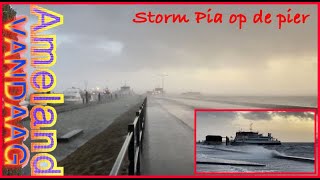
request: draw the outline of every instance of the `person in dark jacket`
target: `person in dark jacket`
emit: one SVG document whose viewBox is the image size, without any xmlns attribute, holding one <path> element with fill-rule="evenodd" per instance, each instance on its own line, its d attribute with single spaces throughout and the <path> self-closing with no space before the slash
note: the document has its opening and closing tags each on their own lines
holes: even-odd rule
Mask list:
<svg viewBox="0 0 320 180">
<path fill-rule="evenodd" d="M 85 96 L 86 100 L 86 104 L 88 104 L 89 96 L 88 91 L 86 91 Z"/>
<path fill-rule="evenodd" d="M 229 145 L 230 141 L 228 136 L 226 136 L 226 145 Z"/>
</svg>

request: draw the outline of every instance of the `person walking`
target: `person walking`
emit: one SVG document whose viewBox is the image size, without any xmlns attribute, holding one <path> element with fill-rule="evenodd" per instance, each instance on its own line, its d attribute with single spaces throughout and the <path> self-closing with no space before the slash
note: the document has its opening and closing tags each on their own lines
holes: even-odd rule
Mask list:
<svg viewBox="0 0 320 180">
<path fill-rule="evenodd" d="M 85 95 L 86 100 L 86 104 L 88 104 L 89 95 L 87 90 L 86 92 Z"/>
<path fill-rule="evenodd" d="M 226 136 L 226 145 L 229 145 L 230 141 L 228 136 Z"/>
</svg>

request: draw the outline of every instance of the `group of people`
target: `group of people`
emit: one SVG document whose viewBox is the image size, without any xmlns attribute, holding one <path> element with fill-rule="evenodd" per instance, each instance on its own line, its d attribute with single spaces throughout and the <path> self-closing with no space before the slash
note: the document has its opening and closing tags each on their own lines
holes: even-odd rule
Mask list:
<svg viewBox="0 0 320 180">
<path fill-rule="evenodd" d="M 85 104 L 89 103 L 90 98 L 91 100 L 91 94 L 87 92 L 89 91 L 85 91 L 85 93 L 81 94 L 81 99 L 82 97 L 83 104 Z"/>
<path fill-rule="evenodd" d="M 86 91 L 82 94 L 81 95 L 81 99 L 82 97 L 83 104 L 88 104 L 92 98 L 92 94 L 87 91 Z M 98 95 L 98 101 L 99 103 L 102 99 L 102 97 L 100 96 L 105 95 L 105 97 L 110 97 L 108 98 L 113 99 L 113 94 L 111 93 L 108 94 L 102 93 L 99 92 Z M 118 94 L 114 94 L 114 98 L 117 99 L 118 99 Z"/>
</svg>

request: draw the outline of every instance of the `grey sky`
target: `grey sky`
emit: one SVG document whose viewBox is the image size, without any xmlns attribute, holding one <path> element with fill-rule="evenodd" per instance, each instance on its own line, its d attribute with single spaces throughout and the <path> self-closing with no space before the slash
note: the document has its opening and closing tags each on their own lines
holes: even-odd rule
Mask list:
<svg viewBox="0 0 320 180">
<path fill-rule="evenodd" d="M 317 10 L 316 6 L 296 6 L 292 5 L 278 6 L 241 6 L 219 5 L 194 6 L 162 5 L 155 6 L 129 5 L 124 6 L 116 5 L 41 5 L 44 7 L 64 15 L 64 24 L 48 32 L 57 34 L 57 63 L 52 69 L 56 73 L 58 80 L 56 91 L 73 86 L 84 87 L 84 80 L 89 80 L 89 87 L 107 87 L 115 89 L 126 83 L 131 86 L 137 91 L 144 91 L 161 85 L 161 80 L 157 75 L 164 72 L 169 75 L 165 81 L 165 86 L 168 92 L 199 91 L 205 93 L 218 94 L 273 95 L 316 95 L 317 91 Z M 223 24 L 195 24 L 193 19 L 190 24 L 136 24 L 132 22 L 136 12 L 145 11 L 151 11 L 155 13 L 185 13 L 192 19 L 194 11 L 207 11 L 208 8 L 212 8 L 212 13 L 219 12 L 224 14 Z M 238 29 L 236 24 L 229 24 L 226 17 L 231 13 L 244 13 L 250 19 L 251 15 L 262 9 L 266 12 L 270 12 L 274 16 L 279 13 L 285 13 L 290 6 L 293 12 L 312 14 L 305 24 L 285 24 L 281 30 L 277 29 L 277 23 L 266 25 L 253 24 L 249 22 L 245 24 L 242 30 Z M 20 14 L 29 14 L 29 6 L 23 5 L 14 5 L 13 8 Z M 37 20 L 32 15 L 28 21 L 33 24 Z"/>
</svg>

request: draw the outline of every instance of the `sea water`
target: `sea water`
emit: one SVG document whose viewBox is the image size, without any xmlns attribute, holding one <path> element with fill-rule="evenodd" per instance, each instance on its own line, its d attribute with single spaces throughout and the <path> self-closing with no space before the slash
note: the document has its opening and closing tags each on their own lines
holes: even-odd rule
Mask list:
<svg viewBox="0 0 320 180">
<path fill-rule="evenodd" d="M 242 162 L 249 162 L 263 164 L 267 165 L 263 167 L 245 166 L 223 165 L 218 165 L 196 164 L 197 172 L 314 172 L 314 163 L 310 162 L 304 162 L 285 159 L 279 159 L 274 157 L 274 155 L 295 156 L 314 159 L 314 143 L 282 143 L 282 145 L 266 146 L 251 145 L 249 146 L 228 146 L 222 145 L 214 146 L 202 145 L 198 144 L 197 147 L 197 156 L 196 154 L 197 161 L 214 161 L 218 159 L 219 161 L 224 160 L 227 162 L 230 160 Z M 226 151 L 218 150 L 221 149 L 226 149 L 237 150 L 245 153 L 230 152 Z"/>
</svg>

